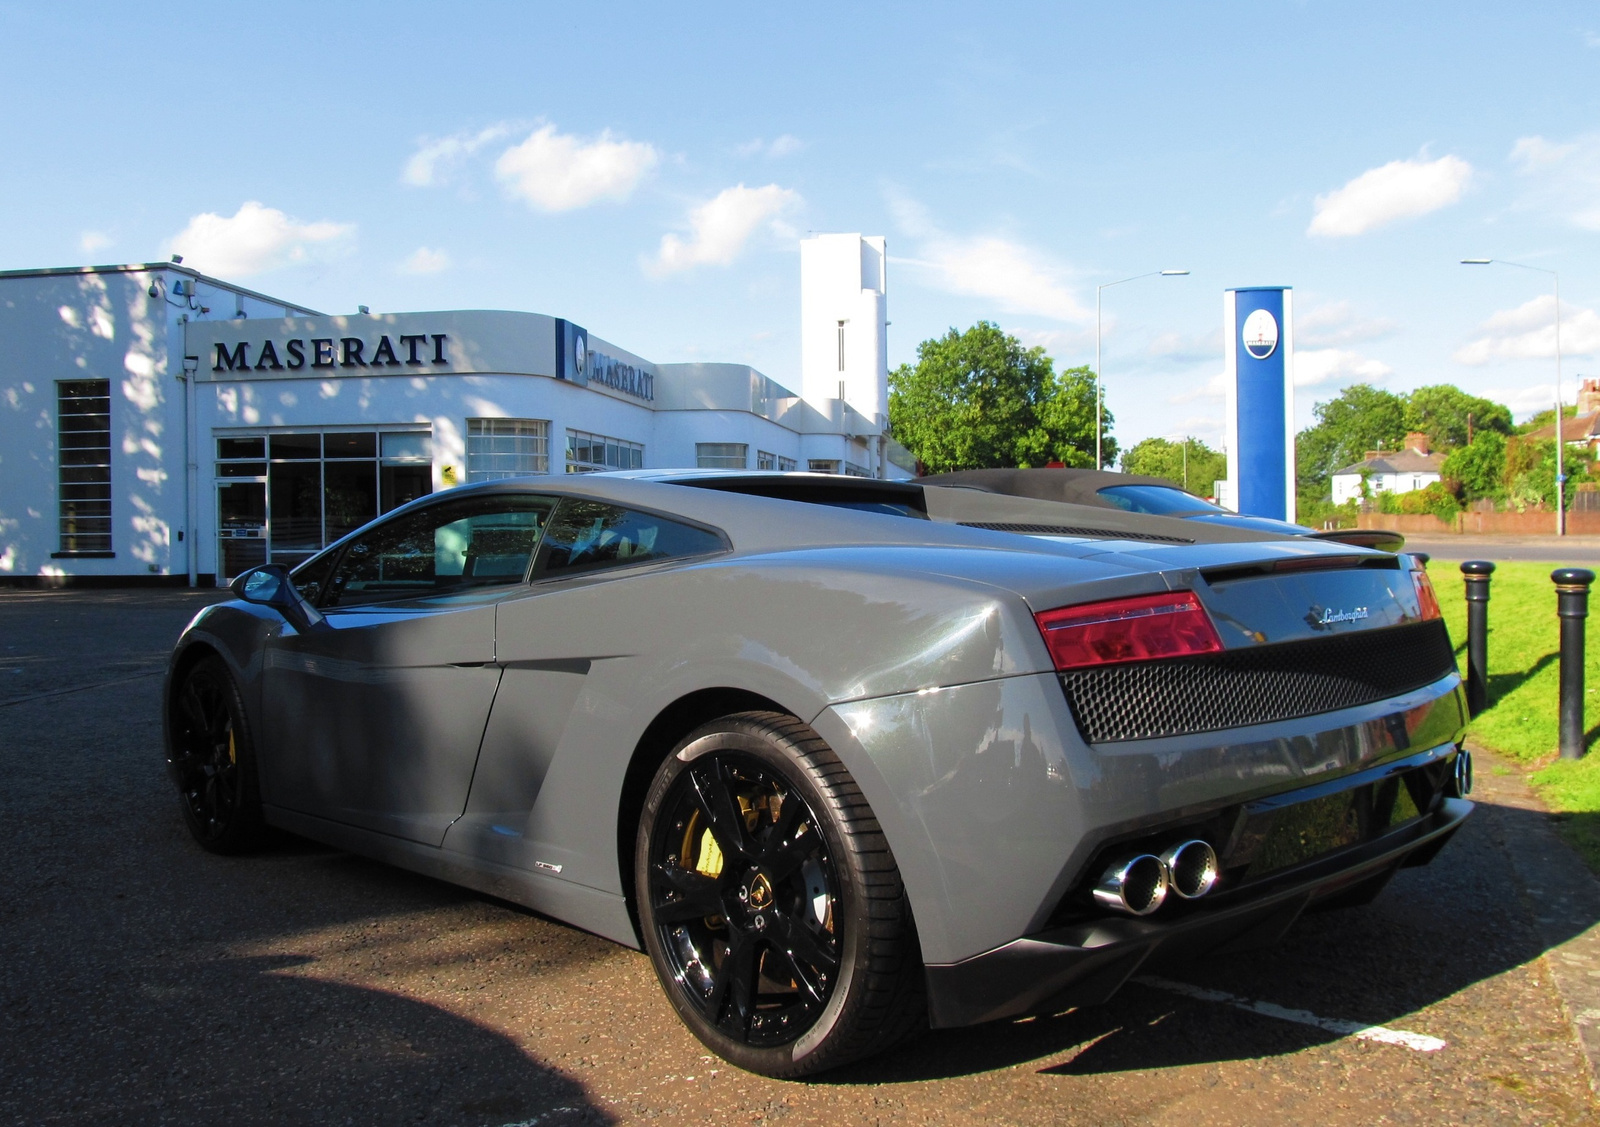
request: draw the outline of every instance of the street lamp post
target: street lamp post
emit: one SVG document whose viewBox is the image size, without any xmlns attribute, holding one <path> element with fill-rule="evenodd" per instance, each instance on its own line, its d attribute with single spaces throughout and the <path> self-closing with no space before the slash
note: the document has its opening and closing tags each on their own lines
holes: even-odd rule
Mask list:
<svg viewBox="0 0 1600 1127">
<path fill-rule="evenodd" d="M 1154 271 L 1108 283 L 1098 285 L 1096 289 L 1096 345 L 1095 368 L 1096 412 L 1096 469 L 1103 469 L 1102 447 L 1103 387 L 1101 377 L 1101 318 L 1102 302 L 1101 295 L 1104 289 L 1153 276 L 1187 276 L 1191 271 L 1185 269 Z"/>
<path fill-rule="evenodd" d="M 1460 260 L 1463 265 L 1482 265 L 1501 264 L 1549 274 L 1554 279 L 1556 376 L 1555 383 L 1555 429 L 1557 509 L 1557 535 L 1566 535 L 1565 495 L 1563 407 L 1561 393 L 1561 349 L 1559 273 L 1554 270 L 1503 260 L 1479 258 Z"/>
</svg>

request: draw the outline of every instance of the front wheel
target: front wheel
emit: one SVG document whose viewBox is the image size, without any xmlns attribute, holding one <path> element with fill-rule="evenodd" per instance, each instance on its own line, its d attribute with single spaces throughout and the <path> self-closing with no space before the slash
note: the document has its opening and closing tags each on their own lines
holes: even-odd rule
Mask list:
<svg viewBox="0 0 1600 1127">
<path fill-rule="evenodd" d="M 213 654 L 198 660 L 185 674 L 170 707 L 168 766 L 177 782 L 184 821 L 197 842 L 208 851 L 224 854 L 245 852 L 260 845 L 264 832 L 253 745 L 237 688 L 224 661 Z"/>
<path fill-rule="evenodd" d="M 724 717 L 693 732 L 659 768 L 646 800 L 635 846 L 636 891 L 645 945 L 669 999 L 690 1029 L 713 1051 L 742 1068 L 776 1077 L 808 1075 L 881 1050 L 920 1028 L 925 1020 L 923 970 L 912 917 L 896 864 L 876 818 L 849 773 L 819 736 L 791 716 L 756 712 Z"/>
</svg>

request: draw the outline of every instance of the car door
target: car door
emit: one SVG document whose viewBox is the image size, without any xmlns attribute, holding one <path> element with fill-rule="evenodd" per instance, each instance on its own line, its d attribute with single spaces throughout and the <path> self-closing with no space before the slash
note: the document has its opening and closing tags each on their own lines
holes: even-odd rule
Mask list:
<svg viewBox="0 0 1600 1127">
<path fill-rule="evenodd" d="M 537 803 L 574 709 L 599 706 L 582 695 L 594 664 L 626 658 L 631 631 L 649 629 L 646 621 L 613 622 L 606 615 L 613 583 L 646 582 L 649 569 L 666 563 L 726 551 L 729 545 L 721 533 L 649 512 L 582 498 L 563 498 L 542 537 L 529 588 L 500 603 L 497 656 L 505 675 L 493 708 L 464 816 L 450 829 L 445 848 L 504 865 L 585 881 L 583 861 L 598 855 L 584 834 L 606 837 L 608 823 L 581 802 L 558 812 Z M 572 749 L 566 769 L 582 773 L 594 767 L 585 756 L 605 749 Z"/>
<path fill-rule="evenodd" d="M 495 608 L 505 591 L 521 587 L 553 500 L 538 495 L 499 492 L 440 499 L 377 524 L 346 545 L 326 575 L 318 569 L 316 597 L 324 622 L 301 633 L 288 626 L 266 645 L 263 674 L 264 727 L 269 754 L 269 801 L 296 811 L 437 846 L 451 822 L 462 814 L 485 724 L 502 674 L 496 663 Z"/>
</svg>

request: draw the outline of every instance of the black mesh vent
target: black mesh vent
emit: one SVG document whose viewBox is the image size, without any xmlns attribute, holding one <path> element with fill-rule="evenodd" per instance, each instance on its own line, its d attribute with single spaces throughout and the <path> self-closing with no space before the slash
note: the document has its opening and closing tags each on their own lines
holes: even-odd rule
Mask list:
<svg viewBox="0 0 1600 1127">
<path fill-rule="evenodd" d="M 1116 742 L 1238 727 L 1312 715 L 1376 701 L 1419 688 L 1457 670 L 1443 621 L 1434 621 L 1173 660 L 1131 663 L 1065 672 L 1060 677 L 1082 734 L 1089 743 Z"/>
<path fill-rule="evenodd" d="M 1195 543 L 1194 539 L 1155 534 L 1076 526 L 997 522 L 977 522 L 965 521 L 960 524 L 965 527 L 1025 534 L 1067 536 L 1183 544 Z"/>
</svg>

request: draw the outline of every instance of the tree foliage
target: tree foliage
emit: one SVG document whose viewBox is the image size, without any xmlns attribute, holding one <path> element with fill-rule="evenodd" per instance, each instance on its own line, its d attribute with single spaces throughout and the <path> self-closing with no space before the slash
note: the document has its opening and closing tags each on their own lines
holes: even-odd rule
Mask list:
<svg viewBox="0 0 1600 1127">
<path fill-rule="evenodd" d="M 1470 414 L 1474 436 L 1489 430 L 1506 436 L 1513 433 L 1512 415 L 1509 408 L 1484 398 L 1471 395 L 1452 385 L 1442 384 L 1417 388 L 1406 396 L 1405 425 L 1407 430 L 1426 434 L 1433 449 L 1438 450 L 1465 446 L 1468 442 L 1468 418 Z"/>
<path fill-rule="evenodd" d="M 1441 468 L 1441 480 L 1469 502 L 1482 499 L 1499 500 L 1505 498 L 1506 436 L 1496 430 L 1476 431 L 1472 444 L 1457 447 L 1449 453 Z"/>
<path fill-rule="evenodd" d="M 1213 450 L 1201 440 L 1190 437 L 1179 443 L 1163 438 L 1147 438 L 1123 453 L 1121 460 L 1122 472 L 1165 478 L 1199 496 L 1210 497 L 1215 496 L 1215 480 L 1227 476 L 1227 459 L 1224 453 Z"/>
<path fill-rule="evenodd" d="M 1407 431 L 1407 401 L 1400 396 L 1363 384 L 1356 384 L 1346 388 L 1331 401 L 1316 404 L 1313 410 L 1316 423 L 1296 436 L 1297 471 L 1301 487 L 1320 496 L 1329 493 L 1331 476 L 1338 470 L 1362 459 L 1368 450 L 1399 448 Z"/>
<path fill-rule="evenodd" d="M 1042 347 L 1028 348 L 990 322 L 981 321 L 963 333 L 952 328 L 945 336 L 921 342 L 915 365 L 903 364 L 889 375 L 891 433 L 932 473 L 967 469 L 1041 466 L 1053 460 L 1081 468 L 1094 464 L 1095 408 L 1093 372 L 1084 367 L 1057 373 Z M 1117 450 L 1110 437 L 1111 413 L 1103 414 L 1105 458 L 1110 463 Z"/>
</svg>

